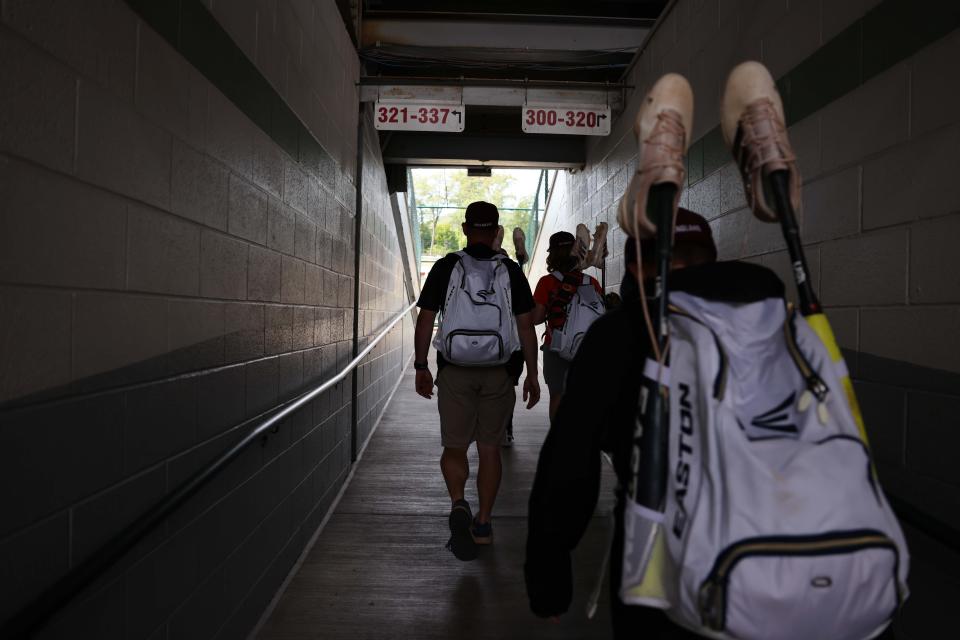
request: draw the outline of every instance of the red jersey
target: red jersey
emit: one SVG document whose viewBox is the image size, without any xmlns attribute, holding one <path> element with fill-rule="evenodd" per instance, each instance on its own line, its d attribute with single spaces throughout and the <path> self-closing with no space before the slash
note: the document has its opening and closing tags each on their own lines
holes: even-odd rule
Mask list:
<svg viewBox="0 0 960 640">
<path fill-rule="evenodd" d="M 561 286 L 561 281 L 552 273 L 540 278 L 536 286 L 533 297 L 536 304 L 549 308 Z M 602 298 L 603 292 L 600 283 L 590 275 L 590 282 Z M 551 342 L 551 331 L 548 323 L 547 328 L 544 334 L 544 344 L 548 346 Z"/>
</svg>

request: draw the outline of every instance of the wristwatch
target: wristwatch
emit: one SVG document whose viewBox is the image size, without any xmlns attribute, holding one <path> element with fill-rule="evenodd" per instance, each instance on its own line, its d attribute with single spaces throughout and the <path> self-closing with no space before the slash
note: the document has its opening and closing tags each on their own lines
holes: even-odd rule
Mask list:
<svg viewBox="0 0 960 640">
<path fill-rule="evenodd" d="M 414 362 L 414 369 L 418 371 L 425 370 L 429 370 L 429 364 L 426 362 Z"/>
</svg>

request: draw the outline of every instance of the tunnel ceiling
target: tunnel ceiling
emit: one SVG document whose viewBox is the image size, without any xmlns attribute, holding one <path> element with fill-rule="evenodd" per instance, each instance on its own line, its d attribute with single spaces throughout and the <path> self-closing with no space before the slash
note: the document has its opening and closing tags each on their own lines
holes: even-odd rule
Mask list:
<svg viewBox="0 0 960 640">
<path fill-rule="evenodd" d="M 538 87 L 546 91 L 620 89 L 620 79 L 666 4 L 666 0 L 557 0 L 550 2 L 521 2 L 506 0 L 358 0 L 351 3 L 353 33 L 364 68 L 361 85 L 381 87 L 419 85 L 472 86 L 474 96 L 485 87 Z M 521 105 L 515 101 L 479 100 L 485 104 L 471 104 L 464 95 L 467 110 L 466 129 L 462 134 L 398 131 L 381 133 L 381 144 L 387 161 L 411 164 L 485 164 L 577 166 L 584 163 L 585 147 L 584 136 L 525 134 L 521 128 Z"/>
</svg>

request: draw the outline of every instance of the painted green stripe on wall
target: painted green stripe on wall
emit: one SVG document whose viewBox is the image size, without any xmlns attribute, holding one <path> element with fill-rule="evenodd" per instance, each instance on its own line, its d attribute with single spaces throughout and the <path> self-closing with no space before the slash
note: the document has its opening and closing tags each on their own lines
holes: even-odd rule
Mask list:
<svg viewBox="0 0 960 640">
<path fill-rule="evenodd" d="M 330 174 L 335 161 L 304 125 L 279 94 L 199 0 L 127 0 L 127 4 L 137 12 L 145 22 L 170 44 L 279 146 L 293 158 L 325 176 Z"/>
<path fill-rule="evenodd" d="M 788 126 L 800 121 L 855 89 L 874 77 L 908 58 L 921 49 L 960 27 L 960 0 L 884 0 L 780 78 L 777 85 L 783 99 Z M 719 125 L 691 145 L 688 184 L 692 185 L 724 165 L 729 159 L 729 154 L 724 148 L 722 153 L 716 152 L 716 142 L 721 136 Z"/>
</svg>

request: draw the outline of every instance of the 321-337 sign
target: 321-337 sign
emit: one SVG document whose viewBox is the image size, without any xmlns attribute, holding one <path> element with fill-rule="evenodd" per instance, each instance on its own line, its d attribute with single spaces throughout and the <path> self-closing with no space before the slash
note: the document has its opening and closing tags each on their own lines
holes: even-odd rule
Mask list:
<svg viewBox="0 0 960 640">
<path fill-rule="evenodd" d="M 537 133 L 605 136 L 610 134 L 610 107 L 543 106 L 528 105 L 523 107 L 522 114 L 522 130 L 527 133 Z"/>
<path fill-rule="evenodd" d="M 447 104 L 403 102 L 376 102 L 374 115 L 375 129 L 386 130 L 428 131 L 462 132 L 464 128 L 465 114 L 463 105 Z"/>
</svg>

